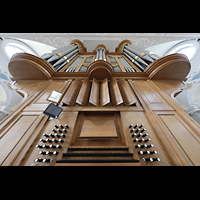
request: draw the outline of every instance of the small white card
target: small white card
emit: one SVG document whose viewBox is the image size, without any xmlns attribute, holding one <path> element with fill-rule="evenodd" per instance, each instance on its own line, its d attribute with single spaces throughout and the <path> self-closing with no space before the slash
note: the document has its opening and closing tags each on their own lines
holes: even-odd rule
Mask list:
<svg viewBox="0 0 200 200">
<path fill-rule="evenodd" d="M 53 91 L 49 98 L 48 99 L 48 100 L 53 102 L 58 103 L 62 95 L 63 94 L 56 91 Z"/>
</svg>

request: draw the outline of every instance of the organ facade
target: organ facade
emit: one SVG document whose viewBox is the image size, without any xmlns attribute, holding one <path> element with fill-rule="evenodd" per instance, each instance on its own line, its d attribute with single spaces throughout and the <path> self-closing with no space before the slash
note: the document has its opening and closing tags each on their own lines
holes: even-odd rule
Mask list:
<svg viewBox="0 0 200 200">
<path fill-rule="evenodd" d="M 186 56 L 182 54 L 173 54 L 160 58 L 152 52 L 134 47 L 129 40 L 122 41 L 116 48 L 115 52 L 109 52 L 104 44 L 100 44 L 91 52 L 87 52 L 87 49 L 80 40 L 72 40 L 70 45 L 47 53 L 40 57 L 25 53 L 15 54 L 11 59 L 8 67 L 13 79 L 12 87 L 25 98 L 9 116 L 0 123 L 0 147 L 1 151 L 0 158 L 0 165 L 41 166 L 81 166 L 85 165 L 98 166 L 126 165 L 135 166 L 161 166 L 165 165 L 176 166 L 189 166 L 200 165 L 199 153 L 200 149 L 200 126 L 184 112 L 183 108 L 173 99 L 185 87 L 184 82 L 191 68 L 190 63 Z M 43 113 L 52 103 L 62 109 L 58 117 L 53 118 Z"/>
</svg>

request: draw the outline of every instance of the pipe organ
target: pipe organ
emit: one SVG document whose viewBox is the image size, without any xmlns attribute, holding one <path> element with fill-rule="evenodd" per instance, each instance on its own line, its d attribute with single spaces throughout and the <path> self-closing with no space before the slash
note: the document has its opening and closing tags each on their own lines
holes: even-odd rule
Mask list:
<svg viewBox="0 0 200 200">
<path fill-rule="evenodd" d="M 125 40 L 119 43 L 114 52 L 109 52 L 104 44 L 99 44 L 93 52 L 89 52 L 82 42 L 74 39 L 68 46 L 53 50 L 39 57 L 26 53 L 15 54 L 11 59 L 8 67 L 13 79 L 12 88 L 24 97 L 23 101 L 19 104 L 11 114 L 0 123 L 0 165 L 41 166 L 83 166 L 87 165 L 94 166 L 166 166 L 189 166 L 200 165 L 199 153 L 200 149 L 200 126 L 184 112 L 183 108 L 176 103 L 174 97 L 180 93 L 184 87 L 184 82 L 191 68 L 189 60 L 182 54 L 173 54 L 160 58 L 151 52 L 146 51 L 133 46 L 129 40 Z M 53 104 L 62 110 L 57 118 L 53 118 L 43 112 Z"/>
</svg>

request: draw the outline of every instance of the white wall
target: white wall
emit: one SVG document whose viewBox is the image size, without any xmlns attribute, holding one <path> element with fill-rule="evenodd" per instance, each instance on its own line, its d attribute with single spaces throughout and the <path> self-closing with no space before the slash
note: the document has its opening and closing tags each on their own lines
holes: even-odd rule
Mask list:
<svg viewBox="0 0 200 200">
<path fill-rule="evenodd" d="M 158 56 L 163 57 L 167 51 L 175 45 L 184 40 L 175 40 L 177 41 L 168 42 L 157 45 L 156 45 L 146 48 L 146 50 L 153 52 L 158 55 Z"/>
<path fill-rule="evenodd" d="M 42 43 L 29 40 L 22 39 L 18 39 L 21 41 L 25 43 L 31 47 L 37 54 L 40 58 L 44 53 L 45 53 L 55 49 L 57 49 L 53 47 Z"/>
<path fill-rule="evenodd" d="M 5 50 L 5 47 L 8 42 L 13 42 L 24 45 L 28 45 L 29 49 L 33 50 L 37 56 L 40 56 L 49 51 L 55 49 L 55 48 L 45 44 L 28 40 L 22 39 L 5 38 L 4 40 L 0 40 L 0 73 L 1 73 L 5 74 L 8 78 L 9 80 L 7 81 L 3 79 L 0 79 L 0 85 L 2 90 L 3 88 L 4 92 L 3 94 L 0 90 L 0 95 L 5 96 L 5 100 L 4 102 L 0 101 L 0 121 L 4 119 L 7 115 L 11 113 L 14 108 L 23 100 L 23 97 L 18 93 L 14 90 L 9 87 L 9 86 L 12 82 L 10 78 L 10 74 L 8 68 L 9 61 L 10 59 Z"/>
<path fill-rule="evenodd" d="M 200 124 L 200 102 L 197 102 L 197 99 L 200 99 L 200 93 L 198 92 L 198 88 L 200 85 L 200 78 L 193 80 L 192 81 L 193 77 L 197 74 L 200 74 L 200 42 L 195 40 L 186 40 L 188 41 L 182 40 L 183 41 L 178 40 L 180 41 L 168 42 L 170 43 L 165 43 L 147 48 L 147 50 L 151 51 L 157 54 L 162 57 L 166 55 L 167 51 L 174 48 L 179 47 L 177 46 L 182 44 L 179 44 L 183 42 L 186 43 L 192 43 L 195 45 L 196 53 L 194 57 L 190 60 L 191 65 L 191 69 L 188 75 L 187 76 L 188 80 L 185 82 L 186 88 L 180 94 L 175 97 L 175 99 L 184 109 L 196 122 Z"/>
</svg>

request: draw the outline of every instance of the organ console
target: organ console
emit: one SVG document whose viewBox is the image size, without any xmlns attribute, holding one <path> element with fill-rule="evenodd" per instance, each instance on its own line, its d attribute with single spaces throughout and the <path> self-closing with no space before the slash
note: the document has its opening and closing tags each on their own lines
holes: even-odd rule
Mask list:
<svg viewBox="0 0 200 200">
<path fill-rule="evenodd" d="M 0 123 L 0 165 L 27 166 L 116 166 L 191 166 L 200 165 L 199 153 L 200 149 L 200 126 L 184 112 L 183 108 L 176 103 L 173 97 L 180 93 L 187 75 L 191 68 L 189 60 L 182 54 L 173 54 L 161 58 L 153 53 L 133 46 L 129 40 L 123 40 L 116 48 L 115 52 L 109 52 L 104 44 L 99 44 L 93 52 L 89 52 L 82 42 L 74 39 L 68 46 L 53 50 L 40 57 L 25 53 L 20 53 L 13 56 L 9 63 L 8 68 L 13 78 L 12 88 L 21 94 L 25 98 L 9 116 Z M 52 103 L 48 100 L 53 91 L 59 92 L 60 96 L 57 101 Z M 50 105 L 60 109 L 57 115 Z M 48 113 L 44 111 L 48 108 Z"/>
</svg>

